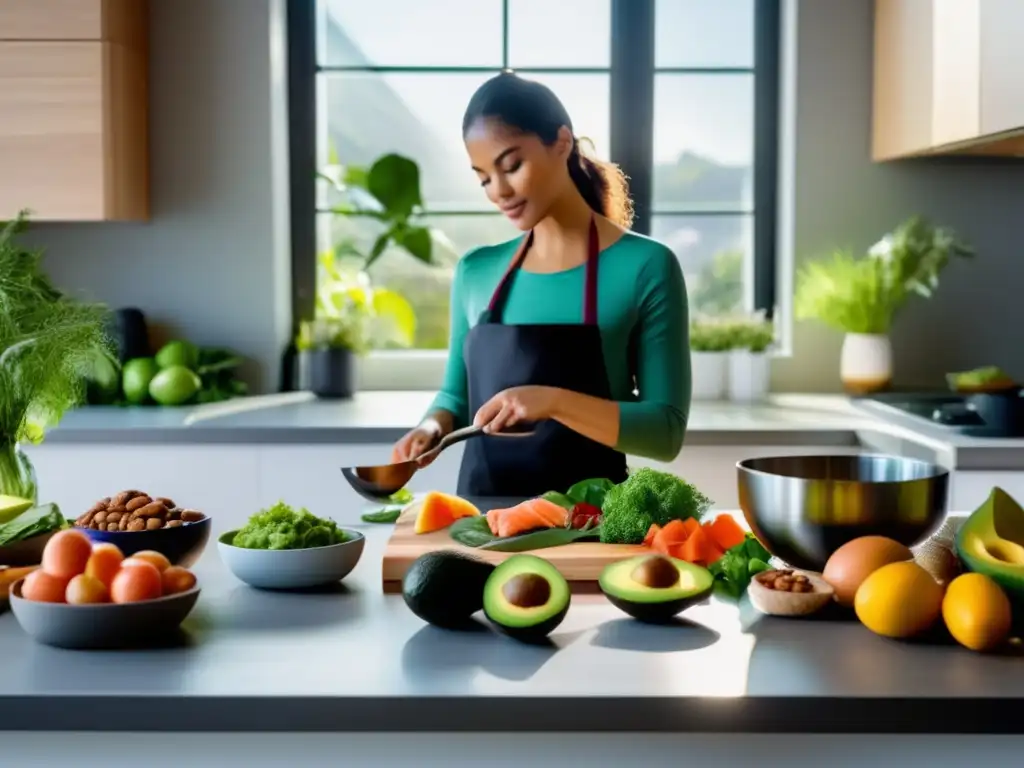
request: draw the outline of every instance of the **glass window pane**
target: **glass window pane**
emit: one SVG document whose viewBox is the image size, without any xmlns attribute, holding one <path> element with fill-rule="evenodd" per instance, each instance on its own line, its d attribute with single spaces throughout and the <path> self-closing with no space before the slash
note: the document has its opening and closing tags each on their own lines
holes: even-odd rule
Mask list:
<svg viewBox="0 0 1024 768">
<path fill-rule="evenodd" d="M 610 31 L 611 0 L 509 0 L 509 67 L 610 67 Z"/>
<path fill-rule="evenodd" d="M 502 215 L 479 215 L 425 216 L 422 223 L 437 230 L 434 242 L 436 265 L 425 265 L 400 249 L 388 250 L 371 266 L 371 277 L 375 285 L 384 286 L 401 294 L 413 307 L 417 317 L 416 349 L 446 349 L 448 345 L 450 289 L 454 265 L 468 250 L 481 245 L 499 243 L 522 234 Z M 365 255 L 381 230 L 378 223 L 367 220 L 328 214 L 318 216 L 320 251 L 334 247 L 337 251 L 342 243 L 349 241 Z"/>
<path fill-rule="evenodd" d="M 752 67 L 754 59 L 754 0 L 656 0 L 655 66 L 660 67 Z"/>
<path fill-rule="evenodd" d="M 673 250 L 680 262 L 686 279 L 691 316 L 701 314 L 725 314 L 743 309 L 752 272 L 753 236 L 753 216 L 706 216 L 654 215 L 652 219 L 652 237 L 663 242 Z"/>
<path fill-rule="evenodd" d="M 336 0 L 319 0 L 318 57 L 321 64 L 337 66 L 502 66 L 503 25 L 501 0 Z"/>
<path fill-rule="evenodd" d="M 340 164 L 367 166 L 383 154 L 397 152 L 416 160 L 420 167 L 421 187 L 427 209 L 439 210 L 492 210 L 469 162 L 461 136 L 462 115 L 474 90 L 489 76 L 485 74 L 437 74 L 415 73 L 387 74 L 345 72 L 321 74 L 319 166 L 324 168 L 330 156 L 328 148 L 332 147 Z M 541 75 L 536 78 L 551 87 L 566 104 L 578 135 L 593 139 L 598 157 L 607 158 L 609 150 L 609 88 L 607 75 Z M 321 185 L 321 207 L 338 201 L 325 193 L 327 185 Z"/>
<path fill-rule="evenodd" d="M 384 154 L 396 152 L 414 159 L 420 165 L 421 189 L 427 207 L 454 207 L 473 210 L 490 206 L 471 167 L 462 141 L 461 128 L 463 113 L 472 93 L 488 76 L 484 74 L 418 74 L 330 73 L 321 76 L 323 86 L 319 102 L 321 131 L 320 164 L 326 164 L 330 145 L 341 164 L 367 166 Z"/>
<path fill-rule="evenodd" d="M 655 77 L 654 127 L 653 208 L 657 210 L 711 210 L 745 211 L 752 207 L 754 128 L 754 106 L 753 75 L 688 75 L 662 74 Z"/>
<path fill-rule="evenodd" d="M 599 158 L 607 160 L 610 155 L 610 76 L 601 74 L 529 74 L 530 77 L 543 83 L 553 90 L 565 106 L 572 121 L 576 136 L 590 139 L 594 146 L 588 149 Z"/>
</svg>

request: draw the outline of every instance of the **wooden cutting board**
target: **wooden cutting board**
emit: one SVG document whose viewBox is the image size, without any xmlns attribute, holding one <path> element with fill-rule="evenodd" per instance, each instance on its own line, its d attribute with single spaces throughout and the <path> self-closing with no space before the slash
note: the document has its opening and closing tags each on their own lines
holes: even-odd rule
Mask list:
<svg viewBox="0 0 1024 768">
<path fill-rule="evenodd" d="M 382 568 L 383 589 L 385 593 L 400 593 L 402 578 L 414 560 L 425 553 L 445 549 L 452 549 L 472 554 L 481 559 L 497 564 L 510 557 L 514 553 L 475 550 L 455 542 L 446 529 L 427 534 L 415 534 L 414 525 L 422 500 L 416 500 L 407 506 L 400 515 L 384 553 Z M 567 545 L 536 550 L 529 553 L 547 559 L 567 578 L 574 593 L 598 593 L 597 579 L 602 569 L 610 563 L 635 555 L 648 553 L 649 549 L 636 545 L 618 545 L 595 542 L 578 542 Z"/>
</svg>

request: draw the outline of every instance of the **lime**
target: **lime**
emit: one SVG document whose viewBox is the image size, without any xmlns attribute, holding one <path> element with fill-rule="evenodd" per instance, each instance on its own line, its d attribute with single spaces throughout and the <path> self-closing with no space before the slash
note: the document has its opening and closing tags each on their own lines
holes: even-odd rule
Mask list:
<svg viewBox="0 0 1024 768">
<path fill-rule="evenodd" d="M 194 397 L 201 387 L 201 380 L 197 374 L 183 365 L 174 365 L 161 370 L 152 380 L 149 385 L 149 394 L 157 403 L 167 406 L 182 405 Z"/>
<path fill-rule="evenodd" d="M 122 389 L 128 402 L 135 404 L 142 404 L 148 399 L 150 383 L 157 374 L 159 370 L 155 359 L 148 358 L 136 358 L 128 361 L 124 364 L 122 372 Z"/>
<path fill-rule="evenodd" d="M 198 366 L 199 351 L 196 345 L 184 340 L 175 340 L 167 343 L 159 350 L 155 358 L 159 369 L 165 369 L 175 366 L 183 366 L 193 370 Z"/>
</svg>

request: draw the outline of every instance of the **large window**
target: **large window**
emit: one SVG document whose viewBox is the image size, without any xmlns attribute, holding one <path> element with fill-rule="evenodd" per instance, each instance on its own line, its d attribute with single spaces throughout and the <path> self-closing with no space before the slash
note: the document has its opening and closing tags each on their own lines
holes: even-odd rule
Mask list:
<svg viewBox="0 0 1024 768">
<path fill-rule="evenodd" d="M 634 229 L 662 240 L 676 252 L 687 278 L 692 312 L 715 313 L 755 307 L 771 311 L 775 302 L 774 255 L 778 0 L 311 0 L 289 3 L 294 279 L 294 306 L 297 320 L 311 315 L 317 256 L 350 241 L 367 252 L 381 231 L 372 220 L 334 213 L 337 192 L 315 174 L 333 163 L 365 167 L 384 154 L 396 152 L 414 159 L 420 168 L 425 223 L 436 229 L 433 266 L 424 264 L 400 249 L 387 250 L 370 268 L 372 281 L 405 297 L 417 316 L 414 349 L 443 353 L 447 344 L 449 287 L 454 264 L 470 247 L 514 238 L 518 233 L 487 201 L 466 158 L 460 134 L 462 112 L 476 86 L 506 67 L 549 84 L 566 104 L 578 135 L 590 138 L 598 155 L 618 162 L 630 177 L 637 215 Z"/>
</svg>

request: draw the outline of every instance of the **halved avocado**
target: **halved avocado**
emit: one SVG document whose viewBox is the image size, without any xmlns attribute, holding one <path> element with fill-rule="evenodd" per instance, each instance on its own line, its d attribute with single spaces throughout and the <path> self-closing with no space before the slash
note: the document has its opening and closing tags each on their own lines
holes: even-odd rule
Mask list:
<svg viewBox="0 0 1024 768">
<path fill-rule="evenodd" d="M 420 555 L 410 566 L 403 578 L 403 597 L 407 605 L 414 614 L 428 623 L 442 628 L 455 629 L 465 626 L 473 615 L 483 607 L 484 586 L 496 567 L 491 564 L 454 550 L 441 550 Z"/>
<path fill-rule="evenodd" d="M 599 577 L 599 586 L 611 603 L 635 619 L 648 623 L 666 623 L 688 607 L 705 599 L 713 590 L 713 576 L 706 568 L 680 560 L 658 554 L 636 556 L 613 563 L 605 567 Z"/>
<path fill-rule="evenodd" d="M 995 487 L 985 501 L 963 523 L 956 536 L 956 553 L 966 570 L 987 575 L 999 584 L 1018 605 L 1024 604 L 1024 509 L 1003 489 Z"/>
<path fill-rule="evenodd" d="M 483 606 L 485 614 L 498 630 L 511 637 L 528 642 L 543 639 L 561 623 L 567 614 L 571 600 L 571 592 L 567 580 L 551 563 L 537 556 L 517 553 L 498 565 L 488 579 L 484 589 Z"/>
</svg>

